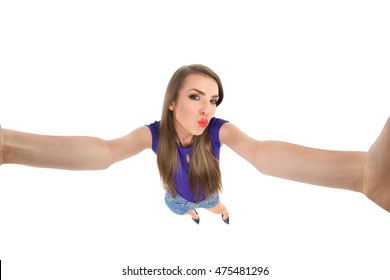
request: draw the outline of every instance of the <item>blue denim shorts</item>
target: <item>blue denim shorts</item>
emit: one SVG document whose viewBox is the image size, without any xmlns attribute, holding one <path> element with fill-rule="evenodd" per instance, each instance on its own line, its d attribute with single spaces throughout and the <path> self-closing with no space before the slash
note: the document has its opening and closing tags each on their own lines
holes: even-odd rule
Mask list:
<svg viewBox="0 0 390 280">
<path fill-rule="evenodd" d="M 174 198 L 172 197 L 171 196 L 169 192 L 166 192 L 165 197 L 165 202 L 169 209 L 173 212 L 179 215 L 181 215 L 185 214 L 189 211 L 191 210 L 195 210 L 198 208 L 212 208 L 216 206 L 219 200 L 219 196 L 218 194 L 210 196 L 210 197 L 204 200 L 197 203 L 194 203 L 187 200 L 178 194 Z"/>
</svg>

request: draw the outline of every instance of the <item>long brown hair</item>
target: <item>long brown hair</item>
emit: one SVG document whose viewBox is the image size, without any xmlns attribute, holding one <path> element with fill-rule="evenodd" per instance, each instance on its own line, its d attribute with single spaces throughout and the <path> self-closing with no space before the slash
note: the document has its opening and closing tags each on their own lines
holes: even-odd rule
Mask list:
<svg viewBox="0 0 390 280">
<path fill-rule="evenodd" d="M 209 68 L 200 64 L 184 65 L 176 71 L 171 78 L 168 84 L 165 95 L 159 129 L 159 135 L 157 157 L 157 162 L 161 179 L 164 187 L 174 198 L 177 194 L 174 180 L 176 172 L 182 172 L 178 167 L 178 153 L 176 144 L 177 136 L 173 122 L 173 114 L 169 107 L 176 99 L 186 77 L 192 74 L 202 74 L 215 80 L 218 84 L 219 96 L 217 106 L 222 102 L 223 96 L 223 89 L 221 81 L 217 74 Z M 212 150 L 209 128 L 209 125 L 202 134 L 194 137 L 192 154 L 189 167 L 188 177 L 192 193 L 197 201 L 202 192 L 205 194 L 206 198 L 213 194 L 219 193 L 222 189 L 221 176 L 219 163 Z"/>
</svg>

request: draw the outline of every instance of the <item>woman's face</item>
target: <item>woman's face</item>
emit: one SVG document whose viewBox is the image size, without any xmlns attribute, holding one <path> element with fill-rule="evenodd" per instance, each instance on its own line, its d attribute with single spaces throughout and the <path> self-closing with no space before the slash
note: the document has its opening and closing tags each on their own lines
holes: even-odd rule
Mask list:
<svg viewBox="0 0 390 280">
<path fill-rule="evenodd" d="M 208 125 L 216 110 L 216 105 L 219 97 L 218 92 L 218 85 L 215 80 L 207 76 L 200 74 L 190 74 L 184 81 L 182 86 L 175 101 L 171 104 L 169 108 L 173 113 L 173 122 L 181 145 L 186 146 L 190 145 L 194 135 L 198 135 L 202 134 Z"/>
</svg>

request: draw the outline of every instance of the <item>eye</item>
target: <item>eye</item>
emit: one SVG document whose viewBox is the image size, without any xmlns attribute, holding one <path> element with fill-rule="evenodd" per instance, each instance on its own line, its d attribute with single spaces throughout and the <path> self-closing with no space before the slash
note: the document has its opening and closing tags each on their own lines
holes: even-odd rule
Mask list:
<svg viewBox="0 0 390 280">
<path fill-rule="evenodd" d="M 213 105 L 217 105 L 218 101 L 219 100 L 212 100 L 210 101 Z"/>
<path fill-rule="evenodd" d="M 194 95 L 190 95 L 189 98 L 193 100 L 200 100 L 200 97 L 198 95 L 192 94 Z"/>
</svg>

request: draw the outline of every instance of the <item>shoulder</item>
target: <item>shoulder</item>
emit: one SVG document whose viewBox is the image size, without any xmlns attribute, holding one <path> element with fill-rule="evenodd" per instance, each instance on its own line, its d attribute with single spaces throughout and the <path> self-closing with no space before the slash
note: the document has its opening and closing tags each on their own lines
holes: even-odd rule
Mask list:
<svg viewBox="0 0 390 280">
<path fill-rule="evenodd" d="M 238 143 L 248 142 L 249 141 L 254 140 L 254 139 L 250 137 L 242 131 L 236 126 L 228 122 L 229 123 L 224 123 L 221 127 L 219 133 L 219 137 L 222 144 L 225 144 L 231 147 Z"/>
<path fill-rule="evenodd" d="M 228 123 L 228 121 L 226 120 L 214 117 L 210 120 L 210 132 L 212 137 L 214 137 L 214 136 L 219 138 L 219 132 L 222 126 L 226 123 Z"/>
<path fill-rule="evenodd" d="M 154 132 L 157 132 L 158 134 L 159 124 L 160 122 L 159 121 L 155 121 L 155 122 L 145 125 L 147 127 L 151 130 L 152 134 Z"/>
<path fill-rule="evenodd" d="M 230 123 L 226 123 L 221 127 L 220 132 L 220 139 L 221 143 L 226 145 L 239 155 L 250 162 L 253 162 L 254 158 L 255 152 L 257 148 L 261 142 L 249 136 L 243 132 L 236 126 Z"/>
<path fill-rule="evenodd" d="M 150 124 L 145 125 L 150 131 L 152 135 L 152 137 L 154 137 L 158 138 L 159 130 L 160 121 L 156 121 Z"/>
<path fill-rule="evenodd" d="M 158 121 L 156 121 L 150 124 L 146 125 L 145 126 L 150 130 L 152 141 L 152 148 L 155 153 L 157 153 L 158 144 L 159 126 L 160 122 Z"/>
<path fill-rule="evenodd" d="M 234 130 L 239 129 L 229 122 L 222 125 L 219 131 L 219 137 L 222 145 L 223 144 L 228 144 L 231 135 L 233 135 L 236 131 Z"/>
<path fill-rule="evenodd" d="M 214 145 L 221 146 L 220 139 L 220 130 L 222 126 L 226 123 L 228 123 L 229 122 L 223 119 L 213 117 L 210 121 L 210 127 L 209 131 L 211 139 Z"/>
</svg>

